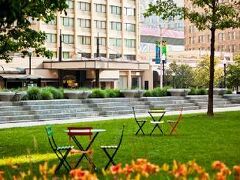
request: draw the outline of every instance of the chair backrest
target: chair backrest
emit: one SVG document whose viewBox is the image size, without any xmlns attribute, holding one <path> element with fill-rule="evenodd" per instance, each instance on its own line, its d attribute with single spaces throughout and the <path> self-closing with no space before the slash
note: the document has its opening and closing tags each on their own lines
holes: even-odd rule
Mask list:
<svg viewBox="0 0 240 180">
<path fill-rule="evenodd" d="M 179 122 L 182 118 L 183 107 L 181 107 L 180 110 L 179 117 L 178 115 L 177 122 Z"/>
<path fill-rule="evenodd" d="M 123 138 L 124 131 L 125 125 L 123 125 L 121 136 L 119 142 L 117 146 L 117 150 L 119 148 L 122 142 Z"/>
<path fill-rule="evenodd" d="M 51 126 L 47 126 L 45 127 L 47 134 L 50 145 L 54 152 L 57 148 L 57 145 L 54 139 L 53 135 L 53 131 Z"/>
<path fill-rule="evenodd" d="M 136 113 L 135 112 L 135 108 L 133 106 L 132 108 L 135 121 L 137 121 Z"/>
<path fill-rule="evenodd" d="M 75 135 L 88 136 L 89 136 L 90 140 L 92 135 L 93 134 L 91 130 L 94 128 L 91 127 L 68 127 L 68 134 L 70 137 Z M 83 130 L 82 132 L 78 132 L 75 130 Z"/>
</svg>

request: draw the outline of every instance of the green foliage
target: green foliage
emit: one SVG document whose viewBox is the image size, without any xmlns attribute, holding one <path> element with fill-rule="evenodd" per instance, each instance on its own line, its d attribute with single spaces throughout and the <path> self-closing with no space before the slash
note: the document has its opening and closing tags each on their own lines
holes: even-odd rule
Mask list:
<svg viewBox="0 0 240 180">
<path fill-rule="evenodd" d="M 145 91 L 146 92 L 142 95 L 145 97 L 152 97 L 152 91 L 150 90 L 149 90 Z"/>
<path fill-rule="evenodd" d="M 43 55 L 49 58 L 52 56 L 52 53 L 44 47 L 42 46 L 45 42 L 46 36 L 44 32 L 38 31 L 31 29 L 31 21 L 38 21 L 42 20 L 43 21 L 48 22 L 54 19 L 56 15 L 55 16 L 56 11 L 61 11 L 67 8 L 66 0 L 43 0 L 27 1 L 10 0 L 6 1 L 0 1 L 0 59 L 5 59 L 8 63 L 12 58 L 9 53 L 22 51 L 26 52 L 26 49 L 34 48 L 37 55 Z"/>
<path fill-rule="evenodd" d="M 160 97 L 167 96 L 168 95 L 167 88 L 167 87 L 162 88 L 158 87 L 159 88 L 154 88 L 153 90 L 149 90 L 145 92 L 143 96 L 148 97 Z"/>
<path fill-rule="evenodd" d="M 42 100 L 49 100 L 53 99 L 53 95 L 49 89 L 47 88 L 45 88 L 41 90 L 41 96 Z"/>
<path fill-rule="evenodd" d="M 106 98 L 107 96 L 105 91 L 100 89 L 95 89 L 92 91 L 92 95 L 91 93 L 90 98 Z"/>
<path fill-rule="evenodd" d="M 116 97 L 120 97 L 121 95 L 120 90 L 116 89 L 108 89 L 104 90 L 106 94 L 106 97 L 112 98 Z"/>
<path fill-rule="evenodd" d="M 239 89 L 238 89 L 240 85 L 240 56 L 238 56 L 237 55 L 234 59 L 236 63 L 234 64 L 228 65 L 227 70 L 227 75 L 226 79 L 227 83 L 227 87 L 232 88 L 236 88 L 238 92 Z M 239 57 L 239 59 L 237 58 Z"/>
<path fill-rule="evenodd" d="M 41 89 L 37 87 L 33 87 L 27 90 L 27 95 L 29 100 L 41 100 Z"/>
<path fill-rule="evenodd" d="M 64 94 L 63 89 L 58 89 L 54 87 L 47 87 L 48 91 L 52 93 L 53 97 L 53 99 L 63 99 L 64 98 Z"/>
<path fill-rule="evenodd" d="M 225 93 L 226 94 L 232 94 L 232 90 L 231 89 L 227 89 Z"/>
<path fill-rule="evenodd" d="M 206 95 L 207 94 L 207 90 L 203 88 L 191 88 L 190 93 L 189 91 L 188 95 Z"/>
</svg>

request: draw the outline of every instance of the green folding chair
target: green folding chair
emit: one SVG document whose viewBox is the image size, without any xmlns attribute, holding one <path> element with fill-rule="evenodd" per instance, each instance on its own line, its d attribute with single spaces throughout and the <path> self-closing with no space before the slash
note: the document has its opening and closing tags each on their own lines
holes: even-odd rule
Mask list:
<svg viewBox="0 0 240 180">
<path fill-rule="evenodd" d="M 135 109 L 133 106 L 132 108 L 135 121 L 137 124 L 139 128 L 138 129 L 135 134 L 136 135 L 141 131 L 144 136 L 145 134 L 143 130 L 143 127 L 147 121 L 146 119 L 137 119 L 135 111 Z"/>
<path fill-rule="evenodd" d="M 49 142 L 51 147 L 53 151 L 56 155 L 60 162 L 59 163 L 56 169 L 55 168 L 55 172 L 56 174 L 58 170 L 63 166 L 64 166 L 67 171 L 69 171 L 71 170 L 71 166 L 70 165 L 67 161 L 67 157 L 72 149 L 73 149 L 73 146 L 59 146 L 57 145 L 53 136 L 53 131 L 51 126 L 46 126 L 48 127 L 45 127 L 48 137 Z"/>
<path fill-rule="evenodd" d="M 105 167 L 105 171 L 107 169 L 111 162 L 113 165 L 117 165 L 116 164 L 113 159 L 114 159 L 115 156 L 122 142 L 124 130 L 124 126 L 123 124 L 122 132 L 118 145 L 107 145 L 101 146 L 101 148 L 109 159 L 109 160 L 106 165 Z M 109 152 L 109 151 L 113 151 L 112 154 L 110 153 Z"/>
</svg>

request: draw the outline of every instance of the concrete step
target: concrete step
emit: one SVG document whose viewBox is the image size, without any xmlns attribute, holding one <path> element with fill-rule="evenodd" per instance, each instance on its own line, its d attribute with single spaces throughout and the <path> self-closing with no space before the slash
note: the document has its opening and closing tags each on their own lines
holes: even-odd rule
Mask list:
<svg viewBox="0 0 240 180">
<path fill-rule="evenodd" d="M 103 112 L 108 111 L 120 111 L 131 110 L 132 112 L 132 106 L 128 106 L 124 105 L 125 106 L 114 106 L 102 107 L 98 109 L 101 111 L 105 111 Z M 135 107 L 134 105 L 135 109 L 144 109 L 148 110 L 149 108 L 149 106 L 143 105 L 135 105 Z"/>
<path fill-rule="evenodd" d="M 83 102 L 90 103 L 96 103 L 111 102 L 127 102 L 136 101 L 139 99 L 135 98 L 91 98 L 82 100 Z"/>
<path fill-rule="evenodd" d="M 0 101 L 0 107 L 5 106 L 12 106 L 14 104 L 12 102 L 8 101 Z"/>
<path fill-rule="evenodd" d="M 232 107 L 240 107 L 240 104 L 214 104 L 213 107 L 215 108 L 219 108 Z M 200 109 L 205 109 L 209 106 L 207 104 L 205 105 L 199 106 L 202 108 Z"/>
<path fill-rule="evenodd" d="M 189 101 L 189 103 L 185 103 L 181 104 L 182 103 L 176 104 L 171 104 L 165 103 L 161 103 L 155 102 L 157 103 L 151 103 L 150 106 L 157 107 L 178 107 L 185 106 L 183 107 L 190 106 L 194 106 L 195 104 L 194 103 L 190 103 Z"/>
<path fill-rule="evenodd" d="M 34 114 L 29 111 L 24 111 L 18 110 L 20 111 L 1 111 L 0 114 L 0 118 L 1 120 L 1 116 L 12 116 L 23 115 L 27 115 Z"/>
<path fill-rule="evenodd" d="M 24 110 L 36 110 L 51 109 L 60 109 L 75 108 L 84 108 L 88 107 L 84 104 L 61 104 L 63 105 L 59 104 L 53 104 L 49 105 L 28 105 L 24 106 Z"/>
<path fill-rule="evenodd" d="M 22 106 L 0 106 L 0 112 L 6 111 L 8 112 L 11 111 L 9 112 L 15 111 L 19 111 L 24 110 Z"/>
<path fill-rule="evenodd" d="M 184 100 L 184 97 L 178 96 L 168 96 L 164 97 L 144 97 L 140 98 L 140 100 L 147 101 L 162 101 L 177 100 Z"/>
<path fill-rule="evenodd" d="M 44 100 L 28 101 L 24 101 L 14 102 L 14 104 L 19 105 L 55 105 L 59 104 L 61 105 L 65 104 L 63 105 L 68 104 L 81 104 L 83 103 L 82 100 L 78 99 L 56 99 L 54 100 Z"/>
</svg>

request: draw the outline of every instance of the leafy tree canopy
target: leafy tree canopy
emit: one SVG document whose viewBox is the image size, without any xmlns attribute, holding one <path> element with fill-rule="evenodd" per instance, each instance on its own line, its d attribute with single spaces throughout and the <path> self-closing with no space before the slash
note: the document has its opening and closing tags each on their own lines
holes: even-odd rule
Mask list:
<svg viewBox="0 0 240 180">
<path fill-rule="evenodd" d="M 4 59 L 8 62 L 12 59 L 10 55 L 11 53 L 25 51 L 30 48 L 34 48 L 36 53 L 36 54 L 51 57 L 52 53 L 42 46 L 46 38 L 45 33 L 40 31 L 37 31 L 31 28 L 31 22 L 41 20 L 47 23 L 48 22 L 54 19 L 56 11 L 62 11 L 68 7 L 65 0 L 0 0 L 0 59 Z"/>
</svg>

